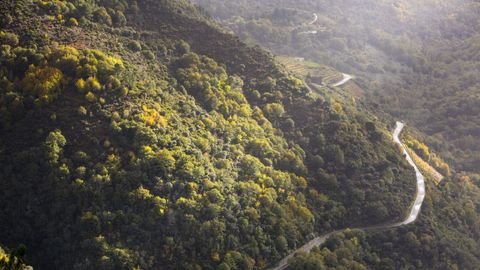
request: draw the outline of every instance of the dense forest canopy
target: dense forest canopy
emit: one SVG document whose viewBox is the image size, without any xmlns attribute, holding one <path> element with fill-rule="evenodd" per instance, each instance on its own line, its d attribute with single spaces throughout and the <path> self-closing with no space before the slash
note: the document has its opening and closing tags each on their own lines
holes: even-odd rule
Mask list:
<svg viewBox="0 0 480 270">
<path fill-rule="evenodd" d="M 478 246 L 472 243 L 480 239 L 478 232 L 478 194 L 480 159 L 478 148 L 480 144 L 479 106 L 480 88 L 477 74 L 479 70 L 478 45 L 478 17 L 480 5 L 475 1 L 347 1 L 291 1 L 287 0 L 255 1 L 232 1 L 199 0 L 195 1 L 224 26 L 247 42 L 264 46 L 277 54 L 306 59 L 325 65 L 330 65 L 341 71 L 356 75 L 356 82 L 362 89 L 363 103 L 378 115 L 403 119 L 415 126 L 417 130 L 409 129 L 404 141 L 417 155 L 446 177 L 436 186 L 433 174 L 427 174 L 431 168 L 422 167 L 430 179 L 426 202 L 417 226 L 385 233 L 347 232 L 339 235 L 309 255 L 302 254 L 291 261 L 291 269 L 421 269 L 476 269 L 478 264 Z M 314 17 L 319 18 L 312 23 Z"/>
<path fill-rule="evenodd" d="M 177 1 L 57 1 L 12 1 L 1 2 L 0 99 L 0 146 L 1 178 L 0 243 L 10 251 L 22 242 L 29 247 L 25 260 L 37 269 L 201 269 L 263 269 L 274 263 L 315 233 L 349 225 L 398 220 L 405 216 L 414 194 L 414 175 L 389 136 L 390 123 L 384 125 L 367 112 L 332 96 L 319 97 L 312 95 L 302 81 L 288 74 L 263 50 L 247 46 L 232 35 L 224 33 L 214 22 L 187 2 Z"/>
<path fill-rule="evenodd" d="M 356 75 L 365 92 L 365 100 L 396 117 L 407 120 L 427 135 L 426 142 L 446 159 L 459 172 L 465 171 L 478 179 L 480 157 L 479 91 L 478 67 L 479 21 L 480 4 L 476 1 L 414 1 L 410 0 L 394 1 L 314 1 L 310 0 L 296 1 L 283 0 L 257 1 L 244 0 L 236 1 L 196 0 L 197 4 L 208 10 L 214 17 L 219 18 L 224 25 L 248 42 L 260 44 L 279 54 L 302 57 L 332 66 L 342 71 Z M 319 20 L 309 25 L 314 11 Z M 316 34 L 304 34 L 313 30 Z"/>
<path fill-rule="evenodd" d="M 199 2 L 207 11 L 182 0 L 6 0 L 0 2 L 0 200 L 0 268 L 15 269 L 83 269 L 266 269 L 316 235 L 338 229 L 399 221 L 406 216 L 415 194 L 415 174 L 390 136 L 395 119 L 406 117 L 421 130 L 409 129 L 403 140 L 420 157 L 445 169 L 446 178 L 438 185 L 429 180 L 426 203 L 417 224 L 380 234 L 347 229 L 310 254 L 301 254 L 291 260 L 292 269 L 472 269 L 479 264 L 479 198 L 475 147 L 469 147 L 476 139 L 475 119 L 466 119 L 466 110 L 475 110 L 475 75 L 457 86 L 472 92 L 467 104 L 461 92 L 445 88 L 444 74 L 475 66 L 473 48 L 457 40 L 474 40 L 475 34 L 475 3 L 465 3 L 453 9 L 463 15 L 454 28 L 422 13 L 417 18 L 439 26 L 442 31 L 419 29 L 417 36 L 407 36 L 416 23 L 395 24 L 387 11 L 365 23 L 363 11 L 373 16 L 385 8 L 392 13 L 390 2 L 318 1 L 219 1 Z M 363 103 L 327 87 L 315 90 L 278 63 L 273 55 L 250 42 L 259 43 L 278 53 L 305 57 L 355 75 L 373 103 Z M 428 77 L 437 72 L 433 83 L 457 102 L 458 115 L 449 122 L 468 121 L 460 130 L 431 131 L 432 126 L 441 124 L 412 104 L 402 111 L 409 98 L 421 104 L 429 94 Z M 432 44 L 441 39 L 445 47 L 455 43 L 458 52 L 471 52 L 470 57 L 423 49 L 418 43 Z M 451 112 L 440 94 L 428 104 Z M 297 36 L 310 27 L 324 31 L 317 37 Z M 400 43 L 410 46 L 394 57 L 387 52 Z M 452 11 L 453 2 L 441 1 L 437 12 Z M 212 19 L 208 12 L 240 36 L 233 35 Z M 415 81 L 419 81 L 417 94 L 406 95 Z M 317 11 L 319 22 L 303 25 L 313 20 L 311 11 Z M 429 0 L 417 10 L 431 11 Z M 404 37 L 393 42 L 399 31 L 407 31 Z M 386 29 L 370 29 L 383 21 Z M 466 27 L 460 36 L 453 35 L 462 25 Z M 401 89 L 393 96 L 388 85 Z M 381 63 L 393 63 L 394 73 Z M 427 58 L 437 55 L 440 65 Z"/>
</svg>

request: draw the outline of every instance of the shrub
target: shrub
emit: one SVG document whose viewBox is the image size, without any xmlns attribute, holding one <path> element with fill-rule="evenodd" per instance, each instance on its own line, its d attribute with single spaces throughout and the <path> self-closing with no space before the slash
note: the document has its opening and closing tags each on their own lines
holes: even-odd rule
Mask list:
<svg viewBox="0 0 480 270">
<path fill-rule="evenodd" d="M 86 90 L 86 85 L 87 87 L 85 80 L 84 81 L 81 77 L 80 80 L 79 78 L 75 84 L 76 87 L 78 91 L 82 93 Z"/>
<path fill-rule="evenodd" d="M 10 252 L 11 253 L 6 253 L 0 246 L 0 269 L 8 270 L 29 269 L 33 269 L 29 266 L 27 266 L 24 257 L 26 253 L 27 248 L 23 245 L 20 245 L 17 249 Z"/>
<path fill-rule="evenodd" d="M 177 44 L 175 48 L 180 55 L 183 55 L 189 52 L 190 52 L 190 45 L 186 42 L 182 40 Z"/>
<path fill-rule="evenodd" d="M 85 97 L 88 101 L 93 103 L 94 102 L 96 101 L 96 97 L 92 92 L 88 92 L 85 96 Z"/>
<path fill-rule="evenodd" d="M 5 31 L 0 31 L 0 44 L 2 45 L 4 44 L 9 45 L 13 47 L 17 46 L 19 44 L 19 40 L 17 35 L 13 33 L 3 32 Z"/>
<path fill-rule="evenodd" d="M 99 23 L 104 24 L 108 26 L 112 26 L 112 19 L 110 15 L 109 15 L 107 11 L 104 7 L 100 7 L 102 8 L 97 9 L 94 14 L 94 19 Z"/>
<path fill-rule="evenodd" d="M 89 90 L 94 91 L 100 91 L 102 87 L 102 86 L 98 80 L 94 77 L 90 77 L 87 79 L 87 83 Z"/>
<path fill-rule="evenodd" d="M 343 112 L 343 108 L 341 104 L 340 103 L 335 101 L 332 105 L 332 107 L 333 111 L 337 113 L 338 114 L 342 113 Z"/>
<path fill-rule="evenodd" d="M 161 149 L 156 155 L 156 160 L 157 160 L 159 164 L 158 164 L 162 171 L 166 174 L 172 172 L 175 168 L 176 164 L 176 160 L 175 159 L 170 151 L 166 149 Z"/>
<path fill-rule="evenodd" d="M 12 15 L 8 14 L 6 15 L 2 18 L 0 20 L 0 24 L 1 22 L 2 26 L 5 26 L 10 25 L 13 21 Z"/>
<path fill-rule="evenodd" d="M 125 69 L 125 67 L 123 63 L 120 59 L 109 56 L 99 51 L 94 50 L 90 51 L 93 53 L 96 58 L 97 63 L 96 64 L 96 68 L 98 71 L 98 77 L 102 80 L 107 80 L 108 76 L 115 75 L 121 72 Z"/>
<path fill-rule="evenodd" d="M 148 60 L 154 60 L 156 58 L 154 53 L 152 51 L 148 50 L 144 50 L 143 53 L 144 57 Z"/>
<path fill-rule="evenodd" d="M 82 66 L 77 68 L 77 73 L 76 71 L 77 76 L 87 77 L 89 76 L 93 76 L 97 73 L 97 69 L 96 66 L 89 64 L 85 64 Z"/>
<path fill-rule="evenodd" d="M 60 46 L 51 54 L 51 59 L 55 66 L 62 70 L 62 72 L 70 75 L 74 75 L 79 65 L 79 59 L 80 55 L 79 51 L 75 48 L 68 46 Z"/>
<path fill-rule="evenodd" d="M 124 86 L 120 88 L 119 91 L 120 96 L 126 96 L 128 94 L 129 90 L 127 87 Z"/>
<path fill-rule="evenodd" d="M 107 80 L 106 88 L 109 90 L 115 90 L 119 88 L 120 88 L 121 84 L 120 80 L 117 78 L 113 76 L 109 76 Z"/>
<path fill-rule="evenodd" d="M 116 11 L 114 14 L 112 19 L 113 21 L 114 26 L 118 27 L 122 27 L 126 25 L 127 21 L 127 20 L 124 14 L 120 11 Z"/>
<path fill-rule="evenodd" d="M 279 103 L 270 103 L 272 104 L 267 104 L 265 108 L 265 111 L 268 116 L 276 118 L 281 117 L 285 112 L 283 105 Z"/>
<path fill-rule="evenodd" d="M 74 14 L 77 18 L 81 18 L 86 17 L 84 18 L 89 18 L 92 16 L 93 10 L 93 6 L 91 3 L 84 1 L 78 1 L 78 3 L 74 6 L 76 6 L 76 10 L 75 10 Z"/>
<path fill-rule="evenodd" d="M 63 148 L 66 144 L 67 142 L 65 138 L 62 134 L 60 130 L 56 130 L 51 132 L 50 132 L 44 144 L 46 148 L 46 152 L 47 158 L 48 159 L 50 163 L 55 164 L 57 163 L 63 150 Z"/>
<path fill-rule="evenodd" d="M 79 115 L 84 116 L 88 115 L 86 114 L 88 113 L 86 108 L 82 106 L 80 106 L 77 111 L 79 114 Z"/>
<path fill-rule="evenodd" d="M 143 106 L 143 111 L 144 111 L 140 116 L 142 120 L 146 125 L 151 126 L 163 127 L 167 126 L 167 119 L 159 114 L 156 110 L 147 108 L 146 106 Z"/>
<path fill-rule="evenodd" d="M 69 19 L 68 24 L 71 26 L 78 26 L 79 24 L 77 20 L 78 19 L 76 19 L 72 17 L 72 18 Z"/>
<path fill-rule="evenodd" d="M 128 48 L 135 52 L 140 51 L 142 48 L 141 44 L 137 41 L 132 41 L 128 44 Z"/>
<path fill-rule="evenodd" d="M 34 96 L 42 99 L 48 101 L 55 97 L 58 93 L 56 92 L 59 91 L 63 76 L 62 72 L 59 69 L 51 67 L 46 67 L 42 68 L 31 65 L 28 70 L 22 82 L 23 87 L 25 92 Z"/>
</svg>

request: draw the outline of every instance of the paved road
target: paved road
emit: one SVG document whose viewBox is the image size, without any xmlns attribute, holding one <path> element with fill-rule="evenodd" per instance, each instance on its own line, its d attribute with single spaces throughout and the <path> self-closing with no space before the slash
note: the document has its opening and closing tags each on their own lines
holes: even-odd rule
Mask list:
<svg viewBox="0 0 480 270">
<path fill-rule="evenodd" d="M 340 81 L 332 85 L 333 87 L 337 87 L 342 85 L 346 83 L 354 77 L 348 74 L 342 73 L 343 77 L 344 78 Z"/>
<path fill-rule="evenodd" d="M 310 22 L 307 24 L 311 25 L 317 22 L 318 18 L 318 15 L 315 13 L 313 13 L 314 17 L 314 19 Z"/>
<path fill-rule="evenodd" d="M 314 19 L 311 21 L 307 23 L 307 25 L 311 25 L 315 24 L 318 20 L 318 15 L 315 13 L 313 13 Z M 303 34 L 316 34 L 319 32 L 316 30 L 308 30 L 310 31 L 305 31 L 298 33 L 302 35 Z"/>
<path fill-rule="evenodd" d="M 305 33 L 305 35 L 312 34 L 316 34 L 319 32 L 316 30 L 310 30 L 308 31 L 304 31 L 299 33 L 300 35 L 304 35 Z"/>
<path fill-rule="evenodd" d="M 396 127 L 393 133 L 393 141 L 400 145 L 408 162 L 415 170 L 417 183 L 417 192 L 416 197 L 410 212 L 404 221 L 395 223 L 381 224 L 360 228 L 360 229 L 372 231 L 380 231 L 395 228 L 409 224 L 415 221 L 419 214 L 425 195 L 425 186 L 424 177 L 401 142 L 399 136 L 405 125 L 401 122 L 397 122 Z M 273 270 L 282 270 L 288 268 L 288 260 L 300 251 L 309 253 L 313 247 L 323 244 L 332 235 L 343 230 L 338 230 L 336 231 L 330 232 L 317 237 L 307 243 L 277 263 Z"/>
</svg>

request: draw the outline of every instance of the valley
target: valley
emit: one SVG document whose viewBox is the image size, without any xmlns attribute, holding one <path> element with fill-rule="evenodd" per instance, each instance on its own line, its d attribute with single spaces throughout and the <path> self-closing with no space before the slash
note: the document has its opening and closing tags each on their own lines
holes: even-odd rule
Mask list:
<svg viewBox="0 0 480 270">
<path fill-rule="evenodd" d="M 396 228 L 407 225 L 414 222 L 418 218 L 425 196 L 426 189 L 425 188 L 425 179 L 402 143 L 399 138 L 399 135 L 404 127 L 404 123 L 396 122 L 396 127 L 392 134 L 394 142 L 400 146 L 407 160 L 415 171 L 416 175 L 417 183 L 415 199 L 407 216 L 404 221 L 370 226 L 359 228 L 359 229 L 367 231 L 383 231 Z M 343 231 L 341 230 L 337 230 L 316 237 L 290 254 L 279 262 L 277 264 L 272 270 L 282 270 L 288 268 L 288 261 L 298 252 L 304 252 L 308 253 L 315 247 L 320 246 L 326 242 L 330 236 Z"/>
<path fill-rule="evenodd" d="M 203 270 L 314 269 L 318 270 L 477 269 L 480 262 L 480 192 L 478 135 L 477 24 L 480 5 L 472 0 L 413 1 L 253 0 L 113 0 L 0 0 L 0 213 L 0 270 L 57 269 L 173 269 Z"/>
</svg>

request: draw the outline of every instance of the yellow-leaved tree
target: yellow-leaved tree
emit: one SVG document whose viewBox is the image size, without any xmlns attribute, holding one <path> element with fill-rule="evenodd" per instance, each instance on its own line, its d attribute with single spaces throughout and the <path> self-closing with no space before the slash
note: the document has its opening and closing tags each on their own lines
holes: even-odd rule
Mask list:
<svg viewBox="0 0 480 270">
<path fill-rule="evenodd" d="M 63 73 L 59 69 L 52 67 L 39 67 L 31 65 L 22 81 L 24 93 L 28 94 L 47 102 L 52 100 L 58 95 L 62 81 L 63 77 Z"/>
</svg>

